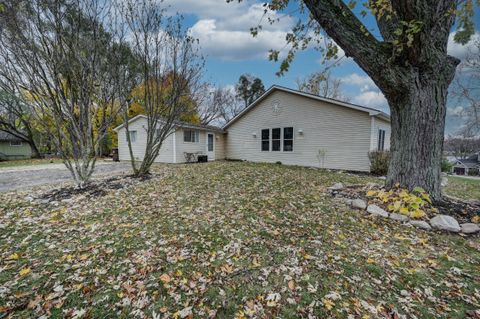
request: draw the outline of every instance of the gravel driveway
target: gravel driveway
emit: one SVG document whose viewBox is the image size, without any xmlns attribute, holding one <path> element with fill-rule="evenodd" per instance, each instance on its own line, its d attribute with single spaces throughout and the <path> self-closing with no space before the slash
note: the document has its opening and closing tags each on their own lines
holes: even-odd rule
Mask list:
<svg viewBox="0 0 480 319">
<path fill-rule="evenodd" d="M 49 184 L 54 184 L 68 182 L 72 181 L 71 175 L 67 168 L 62 164 L 40 164 L 42 165 L 21 166 L 2 168 L 0 170 L 0 192 L 3 192 L 15 190 L 24 190 L 34 186 L 39 186 Z M 96 177 L 109 175 L 114 175 L 131 172 L 131 167 L 130 163 L 107 162 L 98 162 L 93 176 Z"/>
</svg>

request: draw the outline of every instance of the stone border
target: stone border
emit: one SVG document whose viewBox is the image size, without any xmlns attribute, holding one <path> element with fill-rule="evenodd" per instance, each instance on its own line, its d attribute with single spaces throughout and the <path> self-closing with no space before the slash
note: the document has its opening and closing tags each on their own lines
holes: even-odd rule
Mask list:
<svg viewBox="0 0 480 319">
<path fill-rule="evenodd" d="M 470 234 L 474 234 L 480 231 L 480 226 L 473 223 L 469 223 L 459 224 L 455 218 L 451 216 L 439 214 L 427 221 L 423 220 L 411 220 L 408 216 L 395 213 L 389 213 L 382 208 L 374 204 L 367 205 L 365 201 L 361 199 L 344 199 L 345 202 L 351 207 L 358 210 L 366 211 L 368 214 L 379 217 L 387 218 L 404 223 L 407 223 L 415 227 L 426 230 L 434 229 L 447 231 L 455 233 Z"/>
</svg>

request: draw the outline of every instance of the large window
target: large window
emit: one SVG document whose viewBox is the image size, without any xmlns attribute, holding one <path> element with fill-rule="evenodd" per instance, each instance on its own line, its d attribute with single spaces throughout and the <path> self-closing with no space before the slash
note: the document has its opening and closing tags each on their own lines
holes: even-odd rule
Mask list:
<svg viewBox="0 0 480 319">
<path fill-rule="evenodd" d="M 385 143 L 385 130 L 379 129 L 378 134 L 378 151 L 384 151 Z"/>
<path fill-rule="evenodd" d="M 195 130 L 184 130 L 184 142 L 197 143 L 199 142 L 199 132 Z"/>
<path fill-rule="evenodd" d="M 272 151 L 280 151 L 281 149 L 281 128 L 273 128 L 272 131 Z"/>
<path fill-rule="evenodd" d="M 286 127 L 285 129 L 284 127 L 283 147 L 283 151 L 286 152 L 292 152 L 293 150 L 293 127 Z"/>
<path fill-rule="evenodd" d="M 293 142 L 294 134 L 293 127 L 287 127 L 283 128 L 261 129 L 261 151 L 272 151 L 277 152 L 281 151 L 288 152 L 293 152 Z"/>
<path fill-rule="evenodd" d="M 262 139 L 261 144 L 261 150 L 264 151 L 269 151 L 270 149 L 270 130 L 268 129 L 262 129 L 261 134 Z"/>
<path fill-rule="evenodd" d="M 136 141 L 137 135 L 137 131 L 129 131 L 130 139 L 131 143 L 137 142 Z M 127 136 L 127 140 L 128 142 L 128 138 Z"/>
</svg>

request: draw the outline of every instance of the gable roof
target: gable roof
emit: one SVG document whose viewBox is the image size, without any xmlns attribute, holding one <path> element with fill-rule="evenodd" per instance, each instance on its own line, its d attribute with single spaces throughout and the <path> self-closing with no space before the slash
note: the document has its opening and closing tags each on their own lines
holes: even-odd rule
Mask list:
<svg viewBox="0 0 480 319">
<path fill-rule="evenodd" d="M 0 131 L 0 141 L 7 141 L 7 142 L 11 141 L 13 142 L 17 141 L 21 141 L 23 140 L 9 133 L 4 131 Z"/>
<path fill-rule="evenodd" d="M 220 133 L 224 133 L 224 129 L 215 126 L 194 124 L 186 122 L 180 121 L 174 121 L 174 126 L 178 128 L 187 128 L 203 130 L 210 131 L 215 131 Z M 128 123 L 132 123 L 142 118 L 147 120 L 147 116 L 143 115 L 144 114 L 139 114 L 128 121 Z M 113 130 L 117 132 L 126 125 L 123 122 L 122 124 L 114 128 Z"/>
<path fill-rule="evenodd" d="M 369 113 L 369 115 L 379 117 L 387 121 L 390 121 L 390 117 L 388 114 L 376 109 L 368 107 L 358 105 L 333 99 L 324 97 L 292 89 L 277 85 L 273 85 L 257 99 L 227 123 L 223 127 L 224 130 L 251 110 L 260 103 L 267 97 L 275 91 L 280 91 L 289 93 L 328 103 L 352 109 Z"/>
<path fill-rule="evenodd" d="M 471 168 L 480 167 L 479 154 L 473 154 L 471 155 L 465 159 L 458 159 L 455 165 L 461 165 L 467 168 Z"/>
</svg>

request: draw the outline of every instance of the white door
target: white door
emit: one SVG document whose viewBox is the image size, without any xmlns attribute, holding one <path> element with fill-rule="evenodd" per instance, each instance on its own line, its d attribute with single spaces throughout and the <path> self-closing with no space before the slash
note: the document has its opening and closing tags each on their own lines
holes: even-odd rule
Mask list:
<svg viewBox="0 0 480 319">
<path fill-rule="evenodd" d="M 206 148 L 206 152 L 209 161 L 211 160 L 215 160 L 215 135 L 212 133 L 207 133 L 207 139 L 206 143 L 207 143 Z"/>
</svg>

